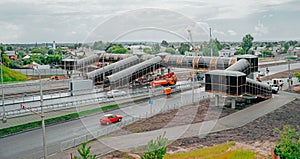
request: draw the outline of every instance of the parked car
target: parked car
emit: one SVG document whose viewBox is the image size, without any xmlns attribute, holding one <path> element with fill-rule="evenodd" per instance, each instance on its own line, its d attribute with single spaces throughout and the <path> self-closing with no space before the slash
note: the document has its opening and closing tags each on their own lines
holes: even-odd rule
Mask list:
<svg viewBox="0 0 300 159">
<path fill-rule="evenodd" d="M 271 84 L 270 87 L 271 85 L 272 91 L 273 94 L 277 94 L 280 89 L 280 87 L 279 86 L 275 84 Z"/>
<path fill-rule="evenodd" d="M 100 119 L 100 123 L 103 125 L 109 125 L 109 124 L 122 121 L 122 118 L 124 118 L 120 115 L 111 114 L 107 114 L 105 115 L 101 118 Z"/>
<path fill-rule="evenodd" d="M 112 90 L 107 92 L 107 96 L 108 98 L 112 98 L 121 96 L 125 96 L 128 94 L 124 91 L 116 90 Z"/>
</svg>

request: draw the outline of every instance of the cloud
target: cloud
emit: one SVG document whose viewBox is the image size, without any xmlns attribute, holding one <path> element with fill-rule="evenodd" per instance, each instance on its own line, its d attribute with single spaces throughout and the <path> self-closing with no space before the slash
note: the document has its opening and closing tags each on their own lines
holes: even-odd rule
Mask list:
<svg viewBox="0 0 300 159">
<path fill-rule="evenodd" d="M 3 43 L 1 42 L 13 43 L 14 41 L 14 39 L 18 39 L 21 35 L 22 34 L 22 30 L 19 25 L 17 25 L 13 23 L 5 22 L 1 22 L 0 20 L 0 33 L 1 37 L 0 42 Z"/>
<path fill-rule="evenodd" d="M 296 11 L 300 10 L 294 3 L 300 3 L 296 0 L 243 0 L 242 2 L 238 0 L 208 0 L 210 1 L 202 0 L 155 0 L 149 1 L 143 0 L 139 1 L 133 0 L 91 0 L 87 1 L 83 0 L 45 0 L 41 1 L 37 0 L 0 0 L 1 7 L 0 18 L 0 23 L 8 23 L 12 26 L 12 30 L 18 28 L 16 35 L 8 35 L 10 31 L 2 31 L 8 29 L 0 25 L 1 40 L 13 42 L 34 41 L 36 40 L 77 41 L 83 40 L 95 27 L 119 14 L 140 9 L 145 7 L 163 9 L 183 15 L 191 21 L 200 21 L 203 23 L 209 23 L 216 22 L 222 26 L 221 20 L 227 21 L 228 20 L 241 20 L 249 18 L 249 22 L 256 14 L 265 14 L 265 18 L 274 18 L 278 15 L 269 11 L 285 11 L 292 7 Z M 231 27 L 216 30 L 214 34 L 227 35 L 237 35 L 237 33 L 248 32 L 243 28 L 237 28 L 230 26 Z M 144 20 L 150 25 L 158 15 L 160 19 L 159 23 L 164 26 L 168 23 L 164 22 L 168 16 L 153 14 Z M 183 16 L 176 16 L 166 20 L 170 21 L 177 21 L 177 23 L 172 23 L 172 25 L 184 24 L 185 21 L 178 19 Z M 137 16 L 132 15 L 125 19 L 131 19 L 130 23 L 135 24 L 134 18 L 143 18 L 141 14 Z M 230 28 L 234 28 L 234 32 L 226 32 Z M 178 30 L 179 27 L 175 26 L 169 29 Z M 204 27 L 204 32 L 208 33 L 208 27 Z M 260 29 L 266 29 L 261 26 L 257 25 Z M 112 30 L 116 26 L 111 26 Z M 127 23 L 121 23 L 126 26 Z M 77 33 L 73 35 L 72 31 Z M 238 22 L 235 22 L 239 27 Z"/>
<path fill-rule="evenodd" d="M 230 30 L 226 31 L 230 34 L 228 35 L 234 36 L 238 34 L 236 32 L 232 30 Z"/>
<path fill-rule="evenodd" d="M 213 34 L 227 35 L 224 33 L 226 32 L 216 30 L 211 31 L 213 32 Z"/>
<path fill-rule="evenodd" d="M 255 33 L 254 34 L 254 35 L 259 36 L 261 36 L 269 33 L 269 31 L 268 27 L 267 27 L 263 24 L 259 22 L 256 26 L 254 26 Z"/>
</svg>

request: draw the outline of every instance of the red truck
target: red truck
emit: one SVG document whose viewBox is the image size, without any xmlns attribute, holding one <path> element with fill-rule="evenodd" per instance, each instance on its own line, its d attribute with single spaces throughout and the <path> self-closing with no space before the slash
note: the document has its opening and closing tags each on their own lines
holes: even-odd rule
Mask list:
<svg viewBox="0 0 300 159">
<path fill-rule="evenodd" d="M 100 123 L 103 125 L 109 125 L 109 124 L 122 121 L 122 118 L 124 118 L 120 115 L 111 114 L 107 114 L 102 118 L 100 118 Z"/>
</svg>

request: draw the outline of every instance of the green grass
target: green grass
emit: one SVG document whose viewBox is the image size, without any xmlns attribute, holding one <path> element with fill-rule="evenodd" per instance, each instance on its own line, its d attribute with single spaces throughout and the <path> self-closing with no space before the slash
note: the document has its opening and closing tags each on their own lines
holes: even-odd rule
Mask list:
<svg viewBox="0 0 300 159">
<path fill-rule="evenodd" d="M 22 81 L 26 81 L 26 75 L 23 74 L 19 72 L 13 70 L 3 65 L 3 82 L 6 83 L 10 83 Z M 1 71 L 1 67 L 0 69 Z"/>
<path fill-rule="evenodd" d="M 228 142 L 230 143 L 225 143 L 211 147 L 200 149 L 195 150 L 190 152 L 173 154 L 166 154 L 164 157 L 164 159 L 194 159 L 198 158 L 205 159 L 216 159 L 214 158 L 223 159 L 255 159 L 256 157 L 255 153 L 251 151 L 247 150 L 239 150 L 237 149 L 233 150 L 229 150 L 229 148 L 233 147 L 235 144 L 235 142 Z"/>
<path fill-rule="evenodd" d="M 47 119 L 45 121 L 45 125 L 50 124 L 57 123 L 73 119 L 76 119 L 82 116 L 84 116 L 99 112 L 106 111 L 114 109 L 119 108 L 119 105 L 117 104 L 111 104 L 113 105 L 104 106 L 100 108 L 90 109 L 92 110 L 87 110 L 76 113 L 68 114 L 63 116 Z M 41 126 L 41 121 L 35 121 L 37 122 L 28 123 L 12 127 L 1 129 L 0 130 L 0 137 L 6 136 L 9 135 L 28 130 Z"/>
<path fill-rule="evenodd" d="M 119 108 L 119 105 L 117 104 L 114 104 L 106 106 L 99 108 L 103 111 L 106 111 Z"/>
</svg>

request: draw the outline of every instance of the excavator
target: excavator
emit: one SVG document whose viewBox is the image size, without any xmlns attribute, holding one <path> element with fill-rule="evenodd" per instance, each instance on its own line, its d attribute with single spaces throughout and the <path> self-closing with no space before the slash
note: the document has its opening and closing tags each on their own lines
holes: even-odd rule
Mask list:
<svg viewBox="0 0 300 159">
<path fill-rule="evenodd" d="M 164 88 L 163 93 L 167 95 L 171 94 L 172 90 L 173 89 L 169 86 L 171 86 L 175 85 L 177 82 L 177 78 L 174 73 L 175 72 L 173 72 L 160 76 L 157 77 L 156 80 L 152 81 L 151 83 L 151 87 L 154 87 L 163 86 L 167 88 Z"/>
</svg>

